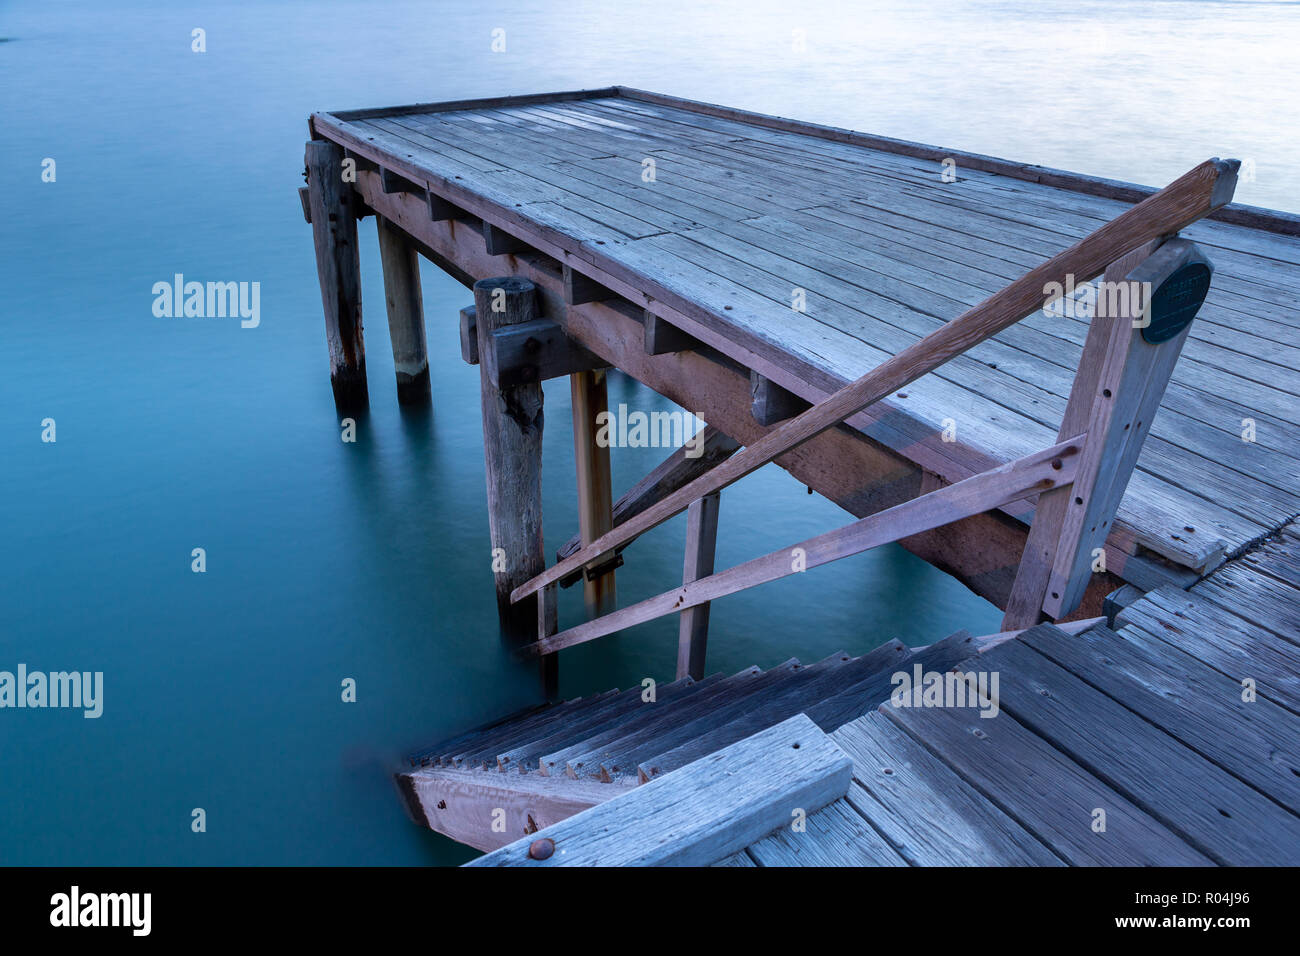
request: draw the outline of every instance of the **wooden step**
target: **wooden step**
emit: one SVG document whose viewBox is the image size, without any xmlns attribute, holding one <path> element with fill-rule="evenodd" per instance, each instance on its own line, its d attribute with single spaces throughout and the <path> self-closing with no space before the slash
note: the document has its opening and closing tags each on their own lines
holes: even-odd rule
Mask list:
<svg viewBox="0 0 1300 956">
<path fill-rule="evenodd" d="M 588 741 L 580 753 L 568 759 L 565 765 L 565 775 L 575 778 L 603 777 L 601 762 L 618 748 L 626 746 L 632 742 L 650 739 L 670 728 L 714 712 L 727 701 L 732 701 L 762 690 L 789 676 L 802 672 L 806 668 L 796 659 L 792 658 L 766 671 L 754 668 L 735 677 L 714 688 L 713 692 L 670 710 L 656 711 L 652 718 Z"/>
<path fill-rule="evenodd" d="M 645 701 L 642 687 L 635 688 L 620 697 L 620 703 L 599 715 L 563 728 L 550 735 L 536 739 L 497 755 L 497 767 L 501 770 L 529 771 L 538 769 L 539 759 L 547 752 L 588 737 L 592 727 L 609 728 L 620 726 L 646 710 L 671 705 L 684 698 L 688 698 L 701 689 L 722 681 L 719 674 L 698 682 L 689 677 L 685 677 L 657 689 L 655 701 Z"/>
<path fill-rule="evenodd" d="M 840 652 L 814 664 L 791 672 L 776 674 L 773 679 L 762 686 L 753 687 L 733 700 L 720 702 L 719 706 L 691 720 L 678 722 L 656 731 L 650 731 L 610 744 L 599 762 L 598 779 L 610 781 L 635 775 L 640 761 L 697 737 L 721 723 L 726 722 L 753 708 L 769 695 L 815 679 L 821 674 L 847 664 L 853 659 L 845 653 Z"/>
<path fill-rule="evenodd" d="M 591 752 L 596 748 L 625 735 L 649 726 L 657 725 L 674 718 L 676 714 L 687 708 L 699 710 L 719 694 L 727 693 L 737 685 L 759 678 L 764 673 L 759 667 L 752 666 L 715 682 L 697 694 L 689 701 L 677 701 L 672 709 L 655 709 L 637 715 L 618 727 L 592 734 L 583 740 L 543 755 L 539 762 L 539 772 L 551 775 L 566 775 L 572 777 L 578 775 L 571 768 L 575 759 L 581 764 L 582 756 Z"/>
<path fill-rule="evenodd" d="M 893 687 L 892 674 L 919 664 L 926 670 L 943 671 L 976 654 L 974 639 L 964 629 L 932 645 L 913 650 L 908 658 L 900 659 L 892 670 L 870 676 L 851 687 L 812 706 L 806 712 L 813 721 L 827 733 L 872 710 L 889 697 Z"/>
<path fill-rule="evenodd" d="M 638 767 L 638 779 L 643 783 L 676 769 L 800 713 L 829 696 L 833 696 L 871 677 L 896 672 L 901 663 L 911 659 L 911 653 L 900 641 L 892 640 L 868 653 L 801 683 L 765 695 L 739 716 L 643 761 Z"/>
<path fill-rule="evenodd" d="M 544 715 L 538 720 L 501 727 L 491 733 L 462 744 L 459 749 L 443 755 L 440 762 L 443 766 L 460 766 L 466 764 L 470 757 L 517 739 L 530 733 L 545 725 L 558 726 L 617 694 L 617 690 L 613 689 L 602 693 L 585 697 L 553 710 L 549 716 Z"/>
<path fill-rule="evenodd" d="M 640 687 L 622 691 L 617 691 L 603 695 L 589 706 L 565 719 L 546 724 L 528 731 L 514 734 L 503 740 L 486 745 L 468 756 L 465 763 L 494 770 L 498 769 L 498 755 L 554 733 L 567 732 L 570 728 L 597 725 L 610 714 L 617 713 L 620 709 L 639 699 Z"/>
<path fill-rule="evenodd" d="M 407 755 L 407 762 L 412 766 L 428 766 L 435 765 L 442 754 L 452 747 L 456 747 L 480 734 L 484 734 L 515 722 L 537 718 L 563 704 L 544 703 L 519 710 L 477 726 L 454 736 L 441 740 L 430 746 Z"/>
</svg>

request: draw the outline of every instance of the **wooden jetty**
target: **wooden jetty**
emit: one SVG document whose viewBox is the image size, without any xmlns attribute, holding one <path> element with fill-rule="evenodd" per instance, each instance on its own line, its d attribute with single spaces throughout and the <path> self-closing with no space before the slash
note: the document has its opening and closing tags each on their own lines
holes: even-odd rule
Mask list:
<svg viewBox="0 0 1300 956">
<path fill-rule="evenodd" d="M 356 220 L 375 215 L 400 401 L 428 401 L 428 367 L 417 264 L 422 256 L 474 289 L 474 304 L 460 311 L 460 354 L 480 368 L 491 541 L 503 638 L 539 661 L 546 697 L 554 698 L 558 651 L 668 613 L 681 616 L 676 684 L 541 706 L 425 749 L 397 779 L 413 819 L 492 853 L 482 862 L 795 862 L 947 863 L 939 849 L 959 822 L 988 837 L 961 862 L 1252 862 L 1298 856 L 1286 778 L 1253 776 L 1206 743 L 1248 729 L 1285 742 L 1296 711 L 1263 691 L 1246 711 L 1214 695 L 1240 679 L 1283 688 L 1298 635 L 1277 576 L 1295 557 L 1269 538 L 1298 515 L 1300 217 L 1231 203 L 1238 164 L 1210 159 L 1160 190 L 620 88 L 313 114 L 302 202 L 314 234 L 335 397 L 341 411 L 367 404 Z M 845 635 L 874 651 L 706 677 L 707 617 L 711 600 L 896 540 L 1005 610 L 1004 634 L 978 640 L 963 633 L 914 651 L 869 635 Z M 772 461 L 851 513 L 854 523 L 727 570 L 712 566 L 721 494 L 727 485 Z M 597 425 L 608 367 L 621 370 L 709 422 L 698 457 L 681 449 L 615 501 Z M 580 527 L 548 568 L 541 535 L 542 381 L 570 378 Z M 884 704 L 900 667 L 965 671 L 1000 672 L 1006 707 L 995 720 Z M 1275 639 L 1221 646 L 1206 611 L 1176 652 L 1160 624 L 1097 625 L 1109 598 L 1135 620 L 1204 589 L 1241 620 L 1228 595 L 1248 597 Z M 680 512 L 689 512 L 683 579 L 655 597 L 619 608 L 614 576 L 638 535 Z M 582 581 L 589 620 L 559 631 L 554 589 Z M 779 765 L 769 787 L 713 787 L 719 763 L 733 776 Z M 639 838 L 589 842 L 613 817 L 643 820 Z M 1120 744 L 1083 735 L 1113 718 L 1138 735 Z M 1240 569 L 1267 552 L 1273 570 L 1249 588 Z M 692 827 L 653 809 L 668 802 L 696 807 Z M 1109 821 L 1101 832 L 1069 815 L 1088 802 Z M 1157 673 L 1185 692 L 1142 698 Z M 1273 836 L 1225 845 L 1252 824 Z M 794 809 L 807 828 L 757 839 L 788 824 Z M 1273 670 L 1240 671 L 1257 650 Z M 1135 774 L 1144 758 L 1168 772 Z"/>
</svg>

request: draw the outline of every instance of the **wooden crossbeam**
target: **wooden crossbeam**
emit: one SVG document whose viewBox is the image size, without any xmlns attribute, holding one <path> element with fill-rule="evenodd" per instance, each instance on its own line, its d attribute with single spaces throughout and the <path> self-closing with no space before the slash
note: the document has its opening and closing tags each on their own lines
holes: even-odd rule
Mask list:
<svg viewBox="0 0 1300 956">
<path fill-rule="evenodd" d="M 694 581 L 612 613 L 539 640 L 520 649 L 525 656 L 547 654 L 761 584 L 778 579 L 989 510 L 1032 493 L 1041 493 L 1073 482 L 1079 458 L 1086 436 L 1081 436 L 905 502 L 844 527 Z"/>
<path fill-rule="evenodd" d="M 1163 236 L 1173 234 L 1232 200 L 1239 161 L 1210 159 L 1200 165 L 932 333 L 892 357 L 804 413 L 798 415 L 646 512 L 614 529 L 514 590 L 512 600 L 522 599 L 672 517 L 700 497 L 723 488 L 906 385 L 1059 298 L 1066 284 L 1088 282 L 1129 250 Z"/>
</svg>

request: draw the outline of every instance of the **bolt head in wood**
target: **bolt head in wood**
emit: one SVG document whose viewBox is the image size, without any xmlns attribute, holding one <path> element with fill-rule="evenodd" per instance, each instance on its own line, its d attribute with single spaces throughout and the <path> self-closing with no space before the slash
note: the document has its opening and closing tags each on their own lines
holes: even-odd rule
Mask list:
<svg viewBox="0 0 1300 956">
<path fill-rule="evenodd" d="M 541 838 L 533 842 L 530 846 L 528 854 L 530 858 L 539 861 L 548 859 L 553 855 L 555 847 L 554 841 L 549 838 Z"/>
</svg>

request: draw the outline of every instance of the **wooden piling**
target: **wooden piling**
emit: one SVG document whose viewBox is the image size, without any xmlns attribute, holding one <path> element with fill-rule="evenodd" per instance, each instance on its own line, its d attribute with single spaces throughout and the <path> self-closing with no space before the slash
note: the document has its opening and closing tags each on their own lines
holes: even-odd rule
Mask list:
<svg viewBox="0 0 1300 956">
<path fill-rule="evenodd" d="M 432 400 L 417 249 L 406 234 L 383 216 L 376 215 L 376 222 L 384 281 L 386 306 L 396 375 L 398 400 L 401 405 L 427 404 Z"/>
<path fill-rule="evenodd" d="M 597 416 L 609 413 L 606 377 L 604 371 L 582 371 L 570 375 L 572 409 L 578 496 L 580 537 L 584 546 L 613 528 L 613 512 L 610 458 L 608 443 L 601 445 L 597 440 Z M 584 574 L 584 599 L 588 616 L 595 617 L 615 610 L 617 606 L 614 571 L 612 567 L 593 578 Z"/>
<path fill-rule="evenodd" d="M 360 272 L 355 207 L 359 202 L 350 185 L 343 181 L 343 149 L 333 142 L 318 140 L 308 142 L 305 150 L 311 219 L 330 359 L 331 380 L 336 406 L 341 412 L 368 408 L 360 282 Z"/>
<path fill-rule="evenodd" d="M 495 351 L 490 341 L 493 330 L 537 319 L 536 290 L 531 282 L 514 276 L 482 279 L 474 284 L 476 331 L 480 361 L 481 398 L 490 539 L 502 636 L 509 646 L 520 646 L 537 639 L 539 623 L 551 614 L 545 605 L 539 610 L 536 595 L 512 605 L 509 597 L 512 589 L 544 569 L 541 485 L 543 418 L 543 396 L 540 384 L 532 383 L 497 388 L 494 382 Z M 557 681 L 557 656 L 553 654 L 542 660 L 542 680 L 548 696 L 553 695 Z"/>
<path fill-rule="evenodd" d="M 688 509 L 687 535 L 683 576 L 684 585 L 713 574 L 714 568 L 720 498 L 720 493 L 715 492 L 693 502 Z M 676 675 L 678 679 L 688 676 L 696 680 L 703 680 L 704 674 L 710 604 L 707 602 L 684 609 L 680 616 L 678 653 Z"/>
</svg>

